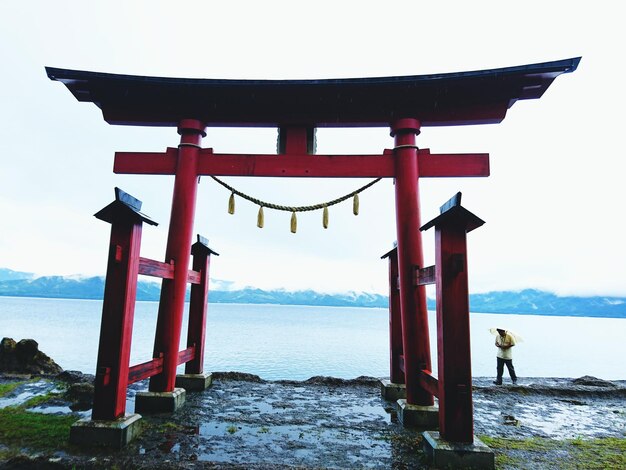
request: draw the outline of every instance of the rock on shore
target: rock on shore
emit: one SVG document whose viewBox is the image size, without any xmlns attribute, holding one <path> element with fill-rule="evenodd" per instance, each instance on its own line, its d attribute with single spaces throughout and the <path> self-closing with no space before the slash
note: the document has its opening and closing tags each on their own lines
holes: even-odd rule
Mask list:
<svg viewBox="0 0 626 470">
<path fill-rule="evenodd" d="M 49 375 L 55 375 L 60 373 L 63 369 L 51 358 L 39 350 L 38 343 L 32 339 L 23 339 L 16 343 L 12 338 L 4 337 L 0 343 L 0 372 L 3 373 Z"/>
</svg>

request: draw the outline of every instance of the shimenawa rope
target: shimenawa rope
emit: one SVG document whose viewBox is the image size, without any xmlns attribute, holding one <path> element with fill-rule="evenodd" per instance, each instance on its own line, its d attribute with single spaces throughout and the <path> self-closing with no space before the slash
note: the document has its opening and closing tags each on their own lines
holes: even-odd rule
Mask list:
<svg viewBox="0 0 626 470">
<path fill-rule="evenodd" d="M 248 195 L 236 189 L 225 182 L 214 176 L 210 177 L 231 192 L 228 204 L 228 214 L 234 214 L 235 210 L 235 195 L 247 200 L 259 206 L 259 210 L 257 218 L 257 226 L 262 229 L 264 225 L 264 216 L 263 209 L 268 208 L 276 210 L 292 212 L 291 221 L 291 232 L 296 234 L 297 226 L 297 222 L 296 213 L 323 209 L 323 227 L 328 229 L 328 207 L 338 204 L 352 197 L 353 199 L 353 214 L 358 216 L 359 210 L 359 198 L 358 194 L 367 189 L 383 178 L 378 178 L 370 182 L 358 189 L 339 198 L 324 203 L 302 206 L 288 206 L 270 203 Z"/>
</svg>

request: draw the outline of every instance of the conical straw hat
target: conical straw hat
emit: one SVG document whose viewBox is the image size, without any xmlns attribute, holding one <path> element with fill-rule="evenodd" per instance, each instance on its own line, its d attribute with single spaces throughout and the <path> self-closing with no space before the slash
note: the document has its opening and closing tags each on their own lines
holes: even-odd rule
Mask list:
<svg viewBox="0 0 626 470">
<path fill-rule="evenodd" d="M 500 329 L 503 330 L 511 336 L 512 336 L 516 343 L 517 342 L 523 342 L 523 338 L 519 335 L 516 333 L 505 327 L 495 327 L 489 329 L 489 332 L 494 335 L 499 335 L 498 331 L 496 330 Z"/>
</svg>

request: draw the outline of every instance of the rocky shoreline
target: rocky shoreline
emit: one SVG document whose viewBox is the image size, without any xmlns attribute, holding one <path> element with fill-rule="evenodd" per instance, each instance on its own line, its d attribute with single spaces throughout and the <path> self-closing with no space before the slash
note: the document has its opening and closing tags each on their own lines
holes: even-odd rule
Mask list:
<svg viewBox="0 0 626 470">
<path fill-rule="evenodd" d="M 214 372 L 212 386 L 204 392 L 188 393 L 185 406 L 173 414 L 143 416 L 143 433 L 123 450 L 77 448 L 70 445 L 63 430 L 58 444 L 36 445 L 0 431 L 0 468 L 224 468 L 427 468 L 421 448 L 421 434 L 418 430 L 406 429 L 398 422 L 396 404 L 381 399 L 379 378 L 361 377 L 351 380 L 316 376 L 305 381 L 266 381 L 255 375 L 232 372 Z M 488 442 L 496 453 L 497 468 L 540 468 L 549 465 L 565 468 L 579 458 L 580 443 L 610 442 L 609 458 L 625 464 L 623 454 L 626 431 L 626 381 L 606 381 L 587 376 L 576 379 L 560 378 L 521 378 L 517 385 L 494 385 L 491 378 L 474 378 L 473 385 L 475 435 Z M 0 387 L 10 391 L 0 395 L 0 418 L 9 420 L 18 413 L 51 416 L 89 417 L 93 390 L 93 376 L 74 371 L 64 371 L 56 374 L 0 373 Z M 128 388 L 127 412 L 133 413 L 135 392 L 147 389 L 147 384 L 140 382 Z M 520 449 L 522 443 L 531 448 Z"/>
<path fill-rule="evenodd" d="M 403 428 L 397 420 L 395 405 L 381 399 L 378 379 L 366 377 L 348 380 L 316 376 L 306 381 L 265 381 L 251 374 L 215 373 L 213 387 L 201 393 L 188 393 L 185 407 L 172 415 L 146 416 L 142 436 L 120 451 L 68 447 L 43 451 L 21 447 L 17 453 L 0 460 L 0 468 L 109 468 L 114 465 L 123 468 L 426 468 L 421 449 L 420 432 Z M 626 438 L 626 414 L 624 407 L 626 383 L 585 378 L 582 382 L 570 379 L 524 379 L 516 386 L 494 386 L 489 378 L 476 378 L 474 386 L 475 432 L 477 436 L 520 440 L 541 438 L 558 441 L 569 439 Z M 69 408 L 75 402 L 62 394 L 46 403 L 38 405 L 38 411 L 65 406 L 80 417 L 90 414 Z M 132 411 L 134 394 L 147 384 L 133 384 L 129 392 L 129 407 Z M 544 452 L 525 456 L 529 463 L 549 455 Z M 6 399 L 14 398 L 25 392 L 18 387 Z M 15 381 L 17 376 L 0 377 L 0 383 Z M 64 377 L 85 378 L 78 373 L 66 373 Z M 0 441 L 0 450 L 11 446 Z M 514 466 L 498 468 L 534 468 Z"/>
</svg>

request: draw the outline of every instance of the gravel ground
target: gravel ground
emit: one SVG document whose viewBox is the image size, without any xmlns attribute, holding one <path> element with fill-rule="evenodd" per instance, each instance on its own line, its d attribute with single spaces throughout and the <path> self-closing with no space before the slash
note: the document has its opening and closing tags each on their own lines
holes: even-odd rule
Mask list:
<svg viewBox="0 0 626 470">
<path fill-rule="evenodd" d="M 322 377 L 313 378 L 303 382 L 276 381 L 268 382 L 247 374 L 215 373 L 212 387 L 201 393 L 188 393 L 185 407 L 172 415 L 143 416 L 144 430 L 141 436 L 121 451 L 69 448 L 63 451 L 37 455 L 24 449 L 24 456 L 0 462 L 3 468 L 226 468 L 427 468 L 421 448 L 421 435 L 418 430 L 406 429 L 398 422 L 395 404 L 382 400 L 378 379 L 363 377 L 349 381 Z M 587 377 L 579 379 L 521 379 L 517 385 L 494 386 L 489 378 L 474 379 L 474 404 L 475 434 L 479 436 L 519 439 L 535 438 L 564 439 L 612 437 L 626 438 L 626 381 L 606 382 Z M 498 468 L 539 468 L 564 452 L 558 447 L 546 453 L 527 455 L 522 451 L 511 451 L 512 461 L 526 464 L 500 464 Z M 43 392 L 30 384 L 31 389 L 20 388 L 0 400 L 0 408 Z M 40 412 L 68 412 L 67 403 L 56 402 L 38 408 Z M 132 411 L 135 391 L 147 388 L 142 383 L 133 385 L 129 391 L 128 409 Z"/>
</svg>

